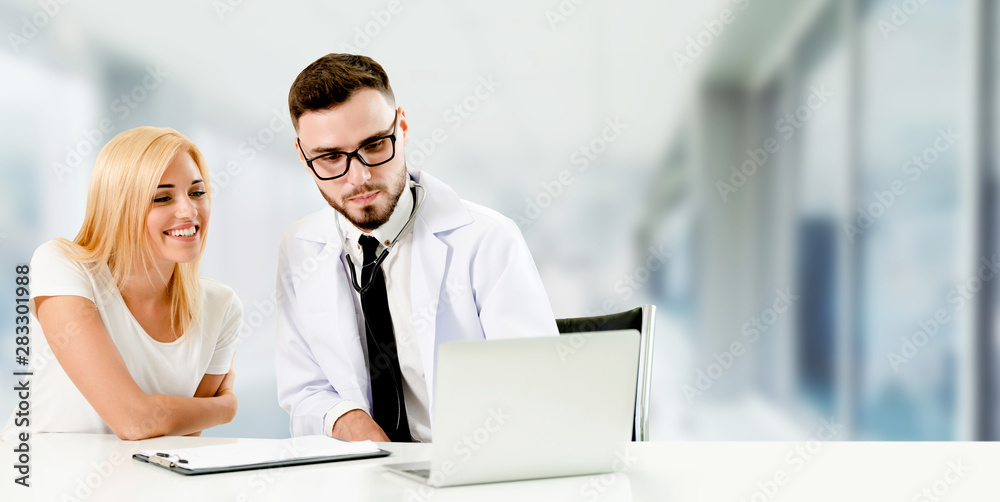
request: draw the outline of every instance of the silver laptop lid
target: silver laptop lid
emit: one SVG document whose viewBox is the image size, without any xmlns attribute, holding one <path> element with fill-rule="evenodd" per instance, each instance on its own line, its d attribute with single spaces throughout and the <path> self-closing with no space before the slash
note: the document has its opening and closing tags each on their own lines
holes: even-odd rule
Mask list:
<svg viewBox="0 0 1000 502">
<path fill-rule="evenodd" d="M 571 336 L 444 343 L 438 348 L 433 417 L 434 442 L 431 466 L 431 484 L 438 486 L 611 472 L 616 452 L 631 440 L 633 424 L 639 354 L 639 332 L 634 330 L 586 333 Z"/>
</svg>

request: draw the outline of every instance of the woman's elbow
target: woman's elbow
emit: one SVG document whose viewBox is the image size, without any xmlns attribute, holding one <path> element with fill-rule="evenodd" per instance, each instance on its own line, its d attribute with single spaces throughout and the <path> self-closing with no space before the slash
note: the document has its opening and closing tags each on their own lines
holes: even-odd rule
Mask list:
<svg viewBox="0 0 1000 502">
<path fill-rule="evenodd" d="M 115 428 L 111 428 L 115 434 L 120 440 L 131 441 L 146 439 L 154 436 L 144 436 L 140 431 L 135 428 L 129 427 L 119 427 Z"/>
<path fill-rule="evenodd" d="M 129 441 L 141 440 L 164 435 L 160 428 L 146 421 L 122 424 L 118 424 L 114 426 L 110 426 L 112 430 L 119 439 Z"/>
<path fill-rule="evenodd" d="M 126 416 L 108 425 L 119 439 L 132 441 L 146 439 L 165 435 L 171 428 L 171 414 L 166 411 L 165 403 L 161 402 L 156 396 L 151 396 L 144 405 L 139 406 Z"/>
</svg>

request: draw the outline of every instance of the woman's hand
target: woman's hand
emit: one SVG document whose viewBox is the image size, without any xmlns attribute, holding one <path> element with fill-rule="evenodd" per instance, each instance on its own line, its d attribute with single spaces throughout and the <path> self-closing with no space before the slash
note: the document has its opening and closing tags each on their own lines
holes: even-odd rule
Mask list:
<svg viewBox="0 0 1000 502">
<path fill-rule="evenodd" d="M 217 396 L 221 396 L 225 394 L 230 393 L 234 394 L 235 374 L 235 370 L 231 364 L 229 372 L 225 375 L 222 381 L 219 386 L 218 390 L 215 395 Z"/>
<path fill-rule="evenodd" d="M 235 369 L 231 366 L 229 371 L 224 377 L 215 396 L 224 400 L 224 404 L 229 412 L 227 423 L 234 419 L 238 409 L 238 403 L 234 389 L 235 379 Z"/>
<path fill-rule="evenodd" d="M 232 364 L 228 373 L 224 375 L 212 374 L 205 374 L 195 393 L 194 397 L 199 398 L 210 398 L 218 404 L 222 409 L 224 421 L 220 423 L 228 423 L 234 418 L 238 407 L 238 403 L 234 389 L 235 379 L 235 371 Z"/>
<path fill-rule="evenodd" d="M 221 398 L 216 400 L 222 407 L 224 411 L 225 424 L 229 422 L 235 417 L 238 405 L 234 390 L 235 376 L 235 369 L 231 366 L 229 371 L 226 375 L 205 374 L 194 395 L 195 398 Z M 200 436 L 201 431 L 185 435 L 194 436 Z"/>
</svg>

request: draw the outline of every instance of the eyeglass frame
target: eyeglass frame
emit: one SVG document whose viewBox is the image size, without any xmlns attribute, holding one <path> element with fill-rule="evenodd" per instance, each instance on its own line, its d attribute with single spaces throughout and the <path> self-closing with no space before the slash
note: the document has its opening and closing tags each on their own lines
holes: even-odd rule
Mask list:
<svg viewBox="0 0 1000 502">
<path fill-rule="evenodd" d="M 395 158 L 395 153 L 396 131 L 398 123 L 399 111 L 397 110 L 394 115 L 394 120 L 392 132 L 388 135 L 374 138 L 361 145 L 352 152 L 333 151 L 322 154 L 312 158 L 308 158 L 301 146 L 300 138 L 296 137 L 296 144 L 301 154 L 307 165 L 317 178 L 324 181 L 340 178 L 348 174 L 352 157 L 357 158 L 361 163 L 367 167 L 373 167 L 386 164 Z M 347 155 L 346 167 L 343 173 L 332 177 L 324 177 L 320 176 L 313 165 L 313 161 L 338 154 Z M 393 151 L 389 158 L 382 162 L 370 164 L 362 158 L 358 152 L 363 148 L 371 144 L 385 139 L 389 139 L 391 143 Z"/>
</svg>

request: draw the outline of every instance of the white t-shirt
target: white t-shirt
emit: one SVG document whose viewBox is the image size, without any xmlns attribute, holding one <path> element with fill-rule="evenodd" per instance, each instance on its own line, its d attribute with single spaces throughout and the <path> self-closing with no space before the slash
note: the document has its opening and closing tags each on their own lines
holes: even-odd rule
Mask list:
<svg viewBox="0 0 1000 502">
<path fill-rule="evenodd" d="M 217 281 L 201 278 L 202 309 L 200 326 L 169 343 L 158 342 L 149 336 L 129 311 L 106 265 L 91 274 L 82 264 L 67 257 L 55 241 L 50 241 L 38 247 L 31 261 L 29 276 L 30 353 L 29 372 L 30 406 L 27 427 L 15 426 L 16 408 L 0 434 L 0 439 L 9 440 L 25 429 L 31 433 L 56 432 L 79 433 L 113 433 L 68 377 L 53 354 L 37 320 L 34 298 L 45 296 L 78 296 L 94 301 L 105 327 L 119 351 L 133 379 L 145 393 L 192 397 L 205 374 L 227 374 L 235 350 L 243 312 L 242 304 L 231 288 Z"/>
</svg>

